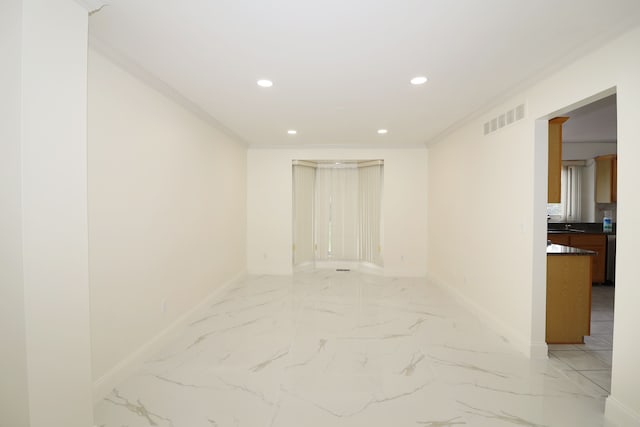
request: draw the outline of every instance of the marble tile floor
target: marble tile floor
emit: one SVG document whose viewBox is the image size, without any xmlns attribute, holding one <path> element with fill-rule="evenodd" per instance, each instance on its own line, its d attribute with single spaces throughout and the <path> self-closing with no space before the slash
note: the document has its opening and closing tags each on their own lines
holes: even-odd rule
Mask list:
<svg viewBox="0 0 640 427">
<path fill-rule="evenodd" d="M 603 426 L 604 396 L 592 383 L 576 379 L 575 371 L 567 370 L 560 359 L 531 360 L 518 353 L 511 344 L 458 304 L 446 291 L 422 278 L 389 278 L 358 273 L 320 270 L 292 275 L 250 277 L 226 289 L 219 298 L 189 324 L 173 343 L 146 363 L 140 371 L 123 382 L 95 407 L 95 425 L 105 427 L 171 426 L 176 427 L 266 427 L 486 426 Z"/>
<path fill-rule="evenodd" d="M 585 344 L 563 345 L 549 345 L 549 355 L 563 371 L 586 388 L 591 388 L 592 393 L 607 397 L 611 388 L 611 376 L 613 329 L 614 301 L 615 287 L 611 285 L 593 285 L 592 293 L 591 335 L 584 338 Z"/>
</svg>

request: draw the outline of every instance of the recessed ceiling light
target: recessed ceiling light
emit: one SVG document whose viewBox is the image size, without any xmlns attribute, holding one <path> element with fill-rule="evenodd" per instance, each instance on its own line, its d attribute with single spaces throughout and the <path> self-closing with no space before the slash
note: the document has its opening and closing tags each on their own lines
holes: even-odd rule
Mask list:
<svg viewBox="0 0 640 427">
<path fill-rule="evenodd" d="M 376 132 L 379 134 L 387 134 L 388 132 L 388 130 L 386 129 L 380 129 Z"/>
<path fill-rule="evenodd" d="M 291 135 L 293 135 L 297 134 L 297 131 L 292 129 L 290 130 L 288 130 L 287 133 Z"/>
<path fill-rule="evenodd" d="M 419 85 L 424 84 L 428 80 L 426 76 L 419 76 L 412 78 L 410 82 L 414 85 Z"/>
<path fill-rule="evenodd" d="M 257 83 L 259 86 L 267 88 L 273 86 L 273 82 L 269 80 L 263 79 L 259 80 L 258 79 Z"/>
</svg>

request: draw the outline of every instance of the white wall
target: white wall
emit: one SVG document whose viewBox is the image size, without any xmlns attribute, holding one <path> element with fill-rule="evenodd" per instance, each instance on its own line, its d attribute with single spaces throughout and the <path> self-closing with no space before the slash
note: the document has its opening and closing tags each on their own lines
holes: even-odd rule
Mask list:
<svg viewBox="0 0 640 427">
<path fill-rule="evenodd" d="M 637 196 L 637 186 L 640 181 L 640 169 L 634 165 L 640 157 L 640 129 L 637 118 L 640 113 L 640 56 L 636 54 L 640 41 L 640 29 L 636 29 L 570 65 L 451 134 L 429 149 L 429 271 L 436 279 L 451 287 L 494 321 L 524 351 L 537 355 L 544 347 L 545 252 L 546 229 L 546 119 L 576 108 L 589 101 L 589 97 L 617 86 L 618 106 L 618 251 L 612 392 L 607 402 L 607 415 L 627 425 L 640 422 L 640 395 L 636 392 L 640 379 L 640 345 L 636 331 L 640 316 L 636 306 L 640 296 L 634 264 L 637 260 L 637 243 L 640 239 L 640 200 Z M 523 101 L 527 102 L 527 118 L 484 138 L 481 126 L 487 119 Z"/>
<path fill-rule="evenodd" d="M 493 321 L 507 338 L 524 351 L 529 352 L 531 312 L 531 256 L 533 169 L 533 127 L 531 122 L 524 120 L 484 137 L 481 120 L 477 120 L 429 149 L 429 195 L 428 270 L 431 277 L 440 283 L 451 287 L 478 310 Z M 530 143 L 522 137 L 529 132 Z"/>
<path fill-rule="evenodd" d="M 134 363 L 137 354 L 207 296 L 245 270 L 246 242 L 246 149 L 170 99 L 133 76 L 94 50 L 89 50 L 89 186 L 91 317 L 94 380 L 103 385 L 115 381 L 130 362 Z M 166 301 L 166 313 L 161 311 Z"/>
<path fill-rule="evenodd" d="M 2 140 L 0 192 L 2 201 L 1 251 L 2 265 L 0 269 L 2 333 L 0 425 L 10 427 L 55 425 L 73 427 L 85 427 L 92 424 L 89 312 L 86 171 L 86 71 L 87 10 L 77 2 L 70 0 L 25 0 L 4 2 L 0 4 L 2 52 L 1 104 Z"/>
<path fill-rule="evenodd" d="M 383 232 L 383 249 L 384 271 L 385 275 L 412 276 L 422 276 L 426 274 L 426 242 L 427 202 L 426 191 L 427 175 L 426 168 L 427 160 L 426 149 L 405 149 L 391 150 L 369 149 L 354 150 L 324 149 L 248 149 L 248 210 L 247 227 L 248 237 L 247 260 L 249 272 L 257 274 L 292 274 L 292 160 L 331 160 L 384 159 Z"/>
</svg>

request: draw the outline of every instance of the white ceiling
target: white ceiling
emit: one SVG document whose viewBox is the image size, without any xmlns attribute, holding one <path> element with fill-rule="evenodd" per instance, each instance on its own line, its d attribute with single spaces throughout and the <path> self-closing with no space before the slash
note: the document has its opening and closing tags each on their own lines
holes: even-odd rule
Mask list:
<svg viewBox="0 0 640 427">
<path fill-rule="evenodd" d="M 563 142 L 576 143 L 586 142 L 611 143 L 617 142 L 617 116 L 616 95 L 614 94 L 562 115 L 571 118 L 563 124 Z"/>
<path fill-rule="evenodd" d="M 405 147 L 425 144 L 489 105 L 640 22 L 640 1 L 636 0 L 342 0 L 307 1 L 303 0 L 108 0 L 109 5 L 90 17 L 90 31 L 96 45 L 135 68 L 143 69 L 209 114 L 214 120 L 252 146 L 332 146 Z M 427 75 L 430 81 L 422 86 L 412 86 L 408 80 L 417 75 Z M 259 78 L 273 79 L 274 87 L 267 89 L 255 85 Z M 378 128 L 388 128 L 388 135 L 377 135 Z M 288 136 L 287 129 L 297 129 L 298 135 Z"/>
</svg>

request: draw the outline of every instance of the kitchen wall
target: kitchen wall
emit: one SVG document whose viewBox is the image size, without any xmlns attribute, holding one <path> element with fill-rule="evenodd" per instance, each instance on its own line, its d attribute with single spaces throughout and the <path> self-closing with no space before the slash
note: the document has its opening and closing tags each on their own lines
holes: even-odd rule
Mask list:
<svg viewBox="0 0 640 427">
<path fill-rule="evenodd" d="M 424 276 L 427 256 L 426 250 L 427 200 L 426 188 L 427 178 L 427 150 L 423 148 L 411 149 L 248 149 L 248 245 L 247 260 L 249 272 L 257 274 L 292 274 L 292 160 L 333 160 L 384 159 L 383 230 L 383 245 L 384 274 L 403 276 Z"/>
<path fill-rule="evenodd" d="M 602 222 L 605 216 L 609 217 L 615 224 L 617 221 L 617 203 L 596 203 L 594 218 L 594 222 Z"/>
<path fill-rule="evenodd" d="M 596 209 L 595 194 L 596 172 L 595 161 L 590 158 L 583 169 L 581 188 L 582 193 L 581 196 L 581 211 L 582 215 L 581 222 L 596 222 Z"/>
<path fill-rule="evenodd" d="M 91 48 L 89 54 L 89 136 L 88 149 L 90 281 L 93 369 L 97 398 L 112 383 L 177 321 L 211 294 L 245 270 L 246 238 L 246 149 L 174 101 L 124 70 Z"/>
<path fill-rule="evenodd" d="M 581 187 L 582 191 L 581 197 L 582 203 L 582 217 L 580 222 L 601 222 L 606 211 L 609 214 L 613 221 L 616 222 L 617 203 L 604 204 L 595 202 L 595 183 L 596 175 L 594 158 L 599 156 L 617 153 L 617 144 L 614 142 L 563 142 L 563 160 L 587 160 L 587 163 L 583 170 L 582 183 Z"/>
<path fill-rule="evenodd" d="M 618 223 L 615 325 L 613 355 L 612 394 L 607 400 L 607 415 L 624 425 L 640 424 L 640 396 L 637 392 L 640 375 L 636 365 L 640 357 L 640 343 L 637 338 L 636 326 L 640 321 L 637 303 L 640 299 L 640 288 L 637 284 L 637 243 L 640 239 L 640 199 L 636 196 L 640 170 L 635 164 L 640 155 L 640 129 L 637 118 L 640 113 L 640 56 L 636 54 L 640 41 L 640 29 L 635 29 L 586 56 L 567 65 L 548 77 L 451 133 L 429 148 L 429 193 L 428 270 L 433 278 L 448 287 L 503 332 L 505 337 L 525 352 L 535 356 L 545 356 L 544 330 L 546 275 L 545 243 L 546 239 L 547 120 L 593 101 L 595 95 L 602 96 L 617 92 L 618 114 Z M 523 102 L 527 103 L 525 119 L 483 137 L 483 123 Z"/>
</svg>

